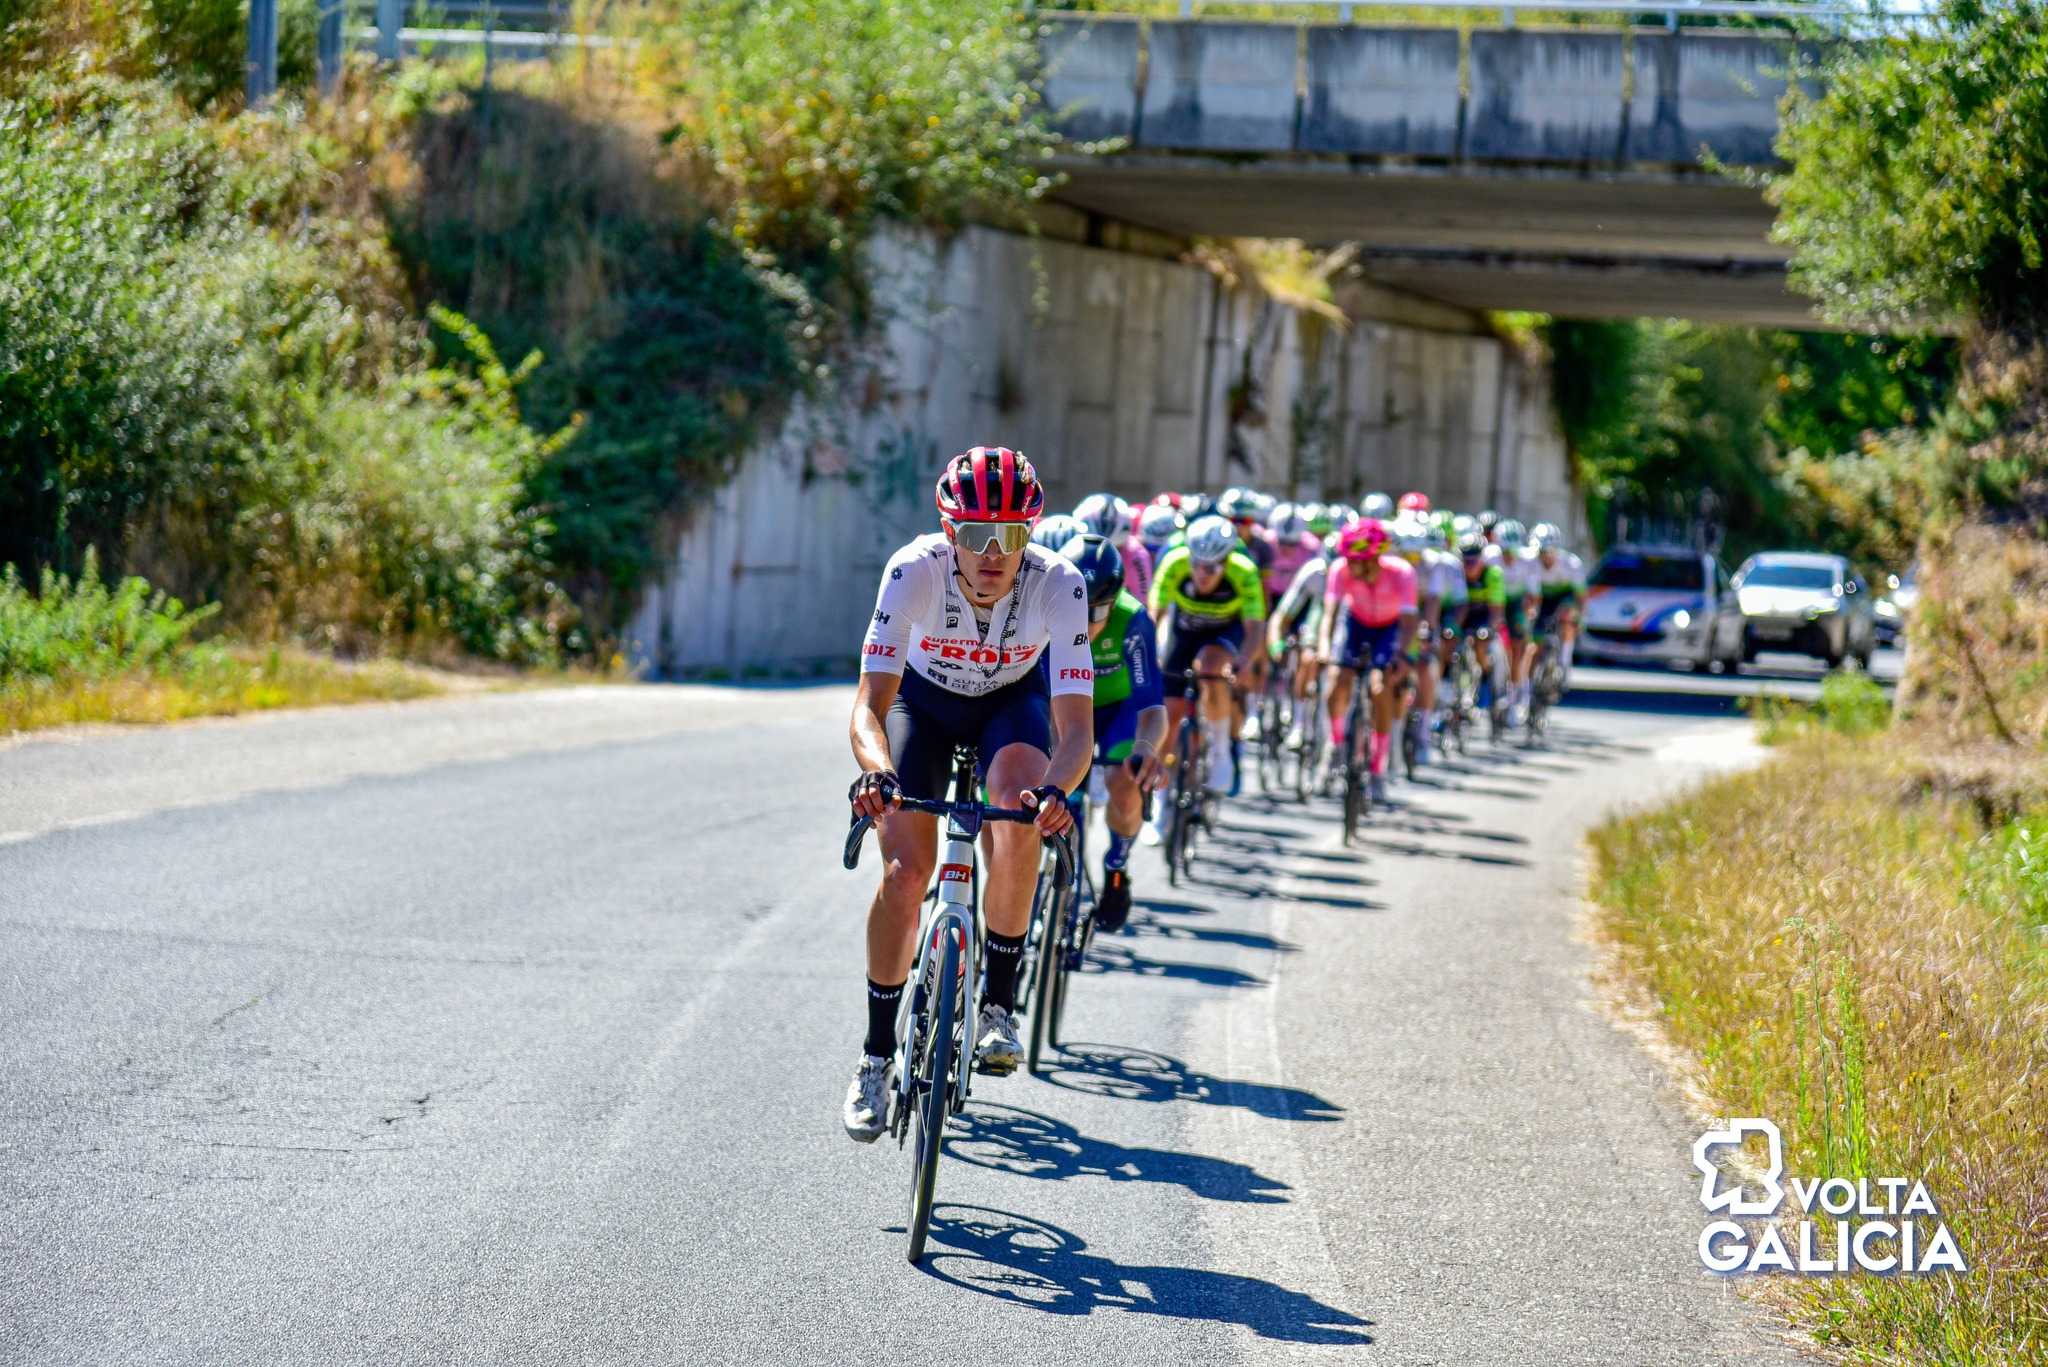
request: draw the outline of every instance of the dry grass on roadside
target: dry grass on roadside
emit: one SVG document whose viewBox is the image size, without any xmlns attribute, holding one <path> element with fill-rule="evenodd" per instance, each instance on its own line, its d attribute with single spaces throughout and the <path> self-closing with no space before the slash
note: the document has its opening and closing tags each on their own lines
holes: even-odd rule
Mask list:
<svg viewBox="0 0 2048 1367">
<path fill-rule="evenodd" d="M 94 676 L 67 674 L 54 679 L 13 679 L 0 686 L 0 734 L 89 722 L 148 723 L 294 707 L 421 698 L 447 691 L 444 682 L 431 672 L 391 661 L 347 665 L 294 648 L 234 648 L 201 648 L 168 669 Z"/>
<path fill-rule="evenodd" d="M 2048 1361 L 2048 811 L 1987 831 L 1977 805 L 1932 793 L 1900 732 L 1860 740 L 1822 732 L 1794 739 L 1764 769 L 1715 781 L 1668 807 L 1610 822 L 1593 834 L 1598 924 L 1634 977 L 1656 996 L 1670 1040 L 1698 1060 L 1702 1088 L 1730 1113 L 1769 1116 L 1783 1129 L 1790 1172 L 1820 1176 L 1924 1176 L 1972 1267 L 1968 1276 L 1779 1278 L 1753 1283 L 1830 1350 L 1857 1361 L 1992 1363 Z"/>
</svg>

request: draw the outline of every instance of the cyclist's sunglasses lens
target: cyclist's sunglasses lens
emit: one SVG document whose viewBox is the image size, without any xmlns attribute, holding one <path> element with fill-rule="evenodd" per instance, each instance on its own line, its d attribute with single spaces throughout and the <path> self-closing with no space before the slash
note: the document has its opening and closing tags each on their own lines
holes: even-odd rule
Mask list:
<svg viewBox="0 0 2048 1367">
<path fill-rule="evenodd" d="M 987 554 L 999 551 L 1005 554 L 1013 554 L 1023 549 L 1029 542 L 1031 528 L 1029 524 L 1017 522 L 949 522 L 945 524 L 951 529 L 958 547 L 977 554 Z"/>
<path fill-rule="evenodd" d="M 1106 621 L 1114 607 L 1114 601 L 1110 601 L 1090 606 L 1090 622 L 1101 622 Z"/>
</svg>

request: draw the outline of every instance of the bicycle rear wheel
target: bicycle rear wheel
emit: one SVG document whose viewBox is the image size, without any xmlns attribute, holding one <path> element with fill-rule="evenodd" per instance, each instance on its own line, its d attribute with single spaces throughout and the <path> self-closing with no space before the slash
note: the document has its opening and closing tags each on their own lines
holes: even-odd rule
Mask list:
<svg viewBox="0 0 2048 1367">
<path fill-rule="evenodd" d="M 925 1251 L 934 1201 L 937 1170 L 952 1085 L 958 1009 L 962 990 L 959 942 L 950 925 L 941 928 L 943 940 L 937 979 L 927 1000 L 935 1004 L 923 1053 L 923 1095 L 918 1098 L 914 1117 L 912 1195 L 908 1232 L 908 1260 L 914 1264 L 920 1261 Z"/>
</svg>

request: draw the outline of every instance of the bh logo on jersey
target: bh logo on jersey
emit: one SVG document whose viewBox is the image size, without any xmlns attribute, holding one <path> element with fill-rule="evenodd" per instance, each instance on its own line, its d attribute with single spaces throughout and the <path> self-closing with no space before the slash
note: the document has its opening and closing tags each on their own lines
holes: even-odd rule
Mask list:
<svg viewBox="0 0 2048 1367">
<path fill-rule="evenodd" d="M 1705 1268 L 1719 1274 L 1770 1272 L 1822 1275 L 1862 1271 L 1880 1275 L 1967 1272 L 1963 1256 L 1923 1181 L 1904 1178 L 1783 1178 L 1783 1142 L 1776 1124 L 1763 1118 L 1740 1118 L 1702 1135 L 1693 1145 L 1693 1161 L 1701 1176 L 1701 1203 L 1708 1212 L 1723 1215 L 1703 1228 L 1697 1249 Z M 1751 1137 L 1762 1137 L 1767 1147 L 1762 1172 L 1747 1182 L 1732 1180 L 1717 1158 L 1740 1150 Z M 1801 1216 L 1790 1218 L 1783 1209 L 1788 1189 Z M 1750 1226 L 1737 1221 L 1733 1216 L 1752 1217 Z"/>
</svg>

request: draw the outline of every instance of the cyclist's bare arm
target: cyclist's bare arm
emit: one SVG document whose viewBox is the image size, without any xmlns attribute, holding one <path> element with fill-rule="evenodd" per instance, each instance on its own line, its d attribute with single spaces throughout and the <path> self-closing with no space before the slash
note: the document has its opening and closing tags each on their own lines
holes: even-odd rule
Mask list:
<svg viewBox="0 0 2048 1367">
<path fill-rule="evenodd" d="M 862 772 L 888 772 L 893 766 L 884 720 L 900 688 L 901 676 L 878 672 L 865 672 L 859 678 L 850 726 L 850 737 L 854 758 Z M 879 816 L 888 807 L 880 795 L 870 793 L 856 800 L 856 806 L 864 815 Z"/>
</svg>

